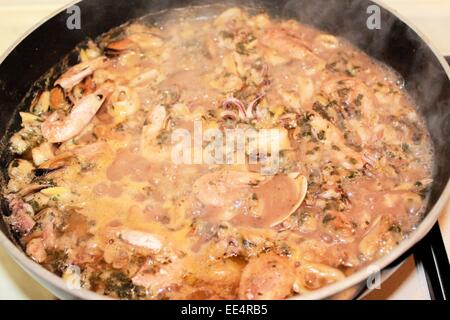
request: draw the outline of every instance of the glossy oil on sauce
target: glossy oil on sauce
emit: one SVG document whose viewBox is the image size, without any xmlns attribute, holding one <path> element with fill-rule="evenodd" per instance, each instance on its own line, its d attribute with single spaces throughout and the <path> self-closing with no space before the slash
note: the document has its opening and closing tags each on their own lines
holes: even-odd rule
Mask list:
<svg viewBox="0 0 450 320">
<path fill-rule="evenodd" d="M 56 86 L 39 95 L 29 113 L 22 116 L 24 128 L 12 138 L 11 148 L 18 158 L 9 166 L 10 181 L 4 190 L 13 214 L 7 220 L 18 234 L 27 253 L 35 260 L 67 280 L 98 293 L 125 299 L 284 299 L 296 294 L 304 294 L 340 280 L 386 254 L 407 236 L 421 220 L 431 173 L 431 149 L 426 129 L 397 76 L 342 40 L 292 21 L 270 19 L 266 14 L 252 15 L 233 7 L 214 18 L 205 20 L 175 19 L 156 26 L 132 24 L 116 39 L 90 44 L 79 55 L 84 65 L 62 76 Z M 194 121 L 200 121 L 204 128 L 228 129 L 233 128 L 277 129 L 287 133 L 281 142 L 279 171 L 273 176 L 261 176 L 259 165 L 175 164 L 173 160 L 171 135 L 177 128 L 193 132 Z M 83 99 L 101 90 L 101 104 L 85 122 L 64 122 L 77 133 L 60 141 L 54 140 L 51 129 L 62 131 L 50 117 L 56 113 L 68 119 Z M 246 106 L 256 101 L 254 111 L 241 117 L 235 102 L 231 109 L 227 101 L 237 101 Z"/>
</svg>

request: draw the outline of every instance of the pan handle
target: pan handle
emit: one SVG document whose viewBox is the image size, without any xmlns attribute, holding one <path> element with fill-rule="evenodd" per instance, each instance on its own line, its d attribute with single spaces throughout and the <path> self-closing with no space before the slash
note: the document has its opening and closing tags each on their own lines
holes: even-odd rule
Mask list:
<svg viewBox="0 0 450 320">
<path fill-rule="evenodd" d="M 414 258 L 417 264 L 422 265 L 426 278 L 431 299 L 434 300 L 447 300 L 450 296 L 450 266 L 449 261 L 438 222 L 436 224 L 425 238 L 417 244 L 414 250 Z"/>
</svg>

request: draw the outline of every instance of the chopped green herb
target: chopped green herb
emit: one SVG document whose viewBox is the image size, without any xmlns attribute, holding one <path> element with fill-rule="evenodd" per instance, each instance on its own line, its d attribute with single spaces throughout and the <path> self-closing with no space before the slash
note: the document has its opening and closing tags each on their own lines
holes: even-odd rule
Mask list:
<svg viewBox="0 0 450 320">
<path fill-rule="evenodd" d="M 242 243 L 243 242 L 244 249 L 245 248 L 250 249 L 248 248 L 256 247 L 256 245 L 252 242 L 246 239 L 243 239 Z"/>
<path fill-rule="evenodd" d="M 115 271 L 111 275 L 106 281 L 105 293 L 108 294 L 114 293 L 118 297 L 122 299 L 133 299 L 136 294 L 136 288 L 132 282 L 123 272 Z"/>
<path fill-rule="evenodd" d="M 223 30 L 224 31 L 220 31 L 220 33 L 219 33 L 222 38 L 227 39 L 232 39 L 234 38 L 234 34 L 231 32 Z"/>
<path fill-rule="evenodd" d="M 244 43 L 242 42 L 240 42 L 236 44 L 236 52 L 242 55 L 246 55 L 247 53 L 246 47 Z"/>
<path fill-rule="evenodd" d="M 326 139 L 325 135 L 325 131 L 323 130 L 321 130 L 317 135 L 318 139 L 320 140 L 324 140 Z"/>
<path fill-rule="evenodd" d="M 388 231 L 391 232 L 397 233 L 401 233 L 402 231 L 400 226 L 396 224 L 392 224 L 389 228 Z"/>
<path fill-rule="evenodd" d="M 330 214 L 326 214 L 323 219 L 322 222 L 325 225 L 332 221 L 336 219 L 336 217 Z"/>
<path fill-rule="evenodd" d="M 337 92 L 340 98 L 344 98 L 347 97 L 348 93 L 349 95 L 350 89 L 348 88 L 341 88 L 343 89 L 338 89 Z"/>
<path fill-rule="evenodd" d="M 357 107 L 358 105 L 358 107 L 362 105 L 362 99 L 365 97 L 361 94 L 359 94 L 354 102 Z"/>
<path fill-rule="evenodd" d="M 336 151 L 340 151 L 341 149 L 337 146 L 333 144 L 332 147 L 332 149 Z"/>
</svg>

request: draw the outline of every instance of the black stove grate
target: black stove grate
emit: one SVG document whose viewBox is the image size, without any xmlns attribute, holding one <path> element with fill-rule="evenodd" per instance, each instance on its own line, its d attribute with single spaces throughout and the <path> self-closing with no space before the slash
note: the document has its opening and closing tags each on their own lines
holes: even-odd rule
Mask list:
<svg viewBox="0 0 450 320">
<path fill-rule="evenodd" d="M 415 260 L 418 265 L 422 265 L 424 270 L 430 294 L 431 300 L 447 300 L 450 296 L 450 266 L 448 256 L 442 236 L 440 228 L 437 222 L 428 235 L 418 244 L 414 248 L 413 254 Z M 450 57 L 446 57 L 447 62 L 450 64 Z"/>
<path fill-rule="evenodd" d="M 437 223 L 430 232 L 414 249 L 414 257 L 417 264 L 423 266 L 430 294 L 431 300 L 447 300 L 450 296 L 450 266 L 445 246 L 443 240 L 439 225 Z"/>
</svg>

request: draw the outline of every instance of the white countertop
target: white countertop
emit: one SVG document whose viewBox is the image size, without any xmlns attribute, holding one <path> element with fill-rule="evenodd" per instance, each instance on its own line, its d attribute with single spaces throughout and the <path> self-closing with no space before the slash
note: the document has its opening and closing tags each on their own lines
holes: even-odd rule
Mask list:
<svg viewBox="0 0 450 320">
<path fill-rule="evenodd" d="M 445 55 L 450 55 L 450 0 L 384 0 L 385 3 L 405 17 L 427 36 L 441 53 Z M 0 28 L 1 32 L 0 43 L 0 56 L 4 52 L 24 34 L 31 28 L 63 6 L 74 1 L 64 0 L 0 0 Z M 55 299 L 52 295 L 38 284 L 16 265 L 6 253 L 0 247 L 0 299 Z M 383 290 L 372 294 L 370 298 L 393 299 L 429 299 L 428 293 L 417 289 L 426 287 L 422 279 L 414 276 L 421 270 L 415 270 L 414 262 L 410 258 L 398 274 L 398 276 L 394 276 L 385 284 Z M 450 202 L 440 218 L 440 224 L 447 248 L 450 248 Z"/>
</svg>

